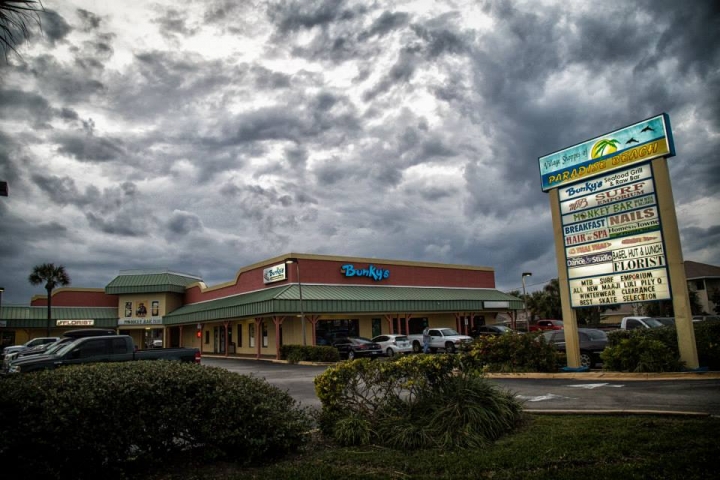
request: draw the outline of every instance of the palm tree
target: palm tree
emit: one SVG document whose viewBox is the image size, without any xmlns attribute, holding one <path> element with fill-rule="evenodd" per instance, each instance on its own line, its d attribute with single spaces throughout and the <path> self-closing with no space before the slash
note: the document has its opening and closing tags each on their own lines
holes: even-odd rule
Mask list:
<svg viewBox="0 0 720 480">
<path fill-rule="evenodd" d="M 71 282 L 70 278 L 66 271 L 64 266 L 60 265 L 56 267 L 53 263 L 47 263 L 35 266 L 29 277 L 29 282 L 33 285 L 38 285 L 45 282 L 45 288 L 47 292 L 47 336 L 50 336 L 51 312 L 52 292 L 56 287 L 69 285 Z"/>
<path fill-rule="evenodd" d="M 23 38 L 27 38 L 30 33 L 27 23 L 34 20 L 39 26 L 40 22 L 39 12 L 43 11 L 44 8 L 40 0 L 0 0 L 0 47 L 3 51 L 7 61 L 7 55 L 8 51 L 12 51 L 16 53 L 15 45 L 19 44 Z"/>
</svg>

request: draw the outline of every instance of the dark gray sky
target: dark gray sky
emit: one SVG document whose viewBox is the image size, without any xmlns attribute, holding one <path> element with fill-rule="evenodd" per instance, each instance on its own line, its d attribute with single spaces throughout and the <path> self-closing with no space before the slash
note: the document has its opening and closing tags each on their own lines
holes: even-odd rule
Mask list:
<svg viewBox="0 0 720 480">
<path fill-rule="evenodd" d="M 144 3 L 45 0 L 42 28 L 0 67 L 0 178 L 10 183 L 10 196 L 0 198 L 0 283 L 5 289 L 3 304 L 25 304 L 45 290 L 26 281 L 34 265 L 47 262 L 65 265 L 75 287 L 105 287 L 121 270 L 163 268 L 202 276 L 208 285 L 229 281 L 245 265 L 289 252 L 372 257 L 495 267 L 499 290 L 520 289 L 522 271 L 532 271 L 530 290 L 557 276 L 548 196 L 540 190 L 538 157 L 666 111 L 670 117 L 678 155 L 669 161 L 685 259 L 720 265 L 720 4 L 714 0 L 676 1 L 520 1 L 404 1 L 392 2 L 310 1 L 159 1 Z"/>
</svg>

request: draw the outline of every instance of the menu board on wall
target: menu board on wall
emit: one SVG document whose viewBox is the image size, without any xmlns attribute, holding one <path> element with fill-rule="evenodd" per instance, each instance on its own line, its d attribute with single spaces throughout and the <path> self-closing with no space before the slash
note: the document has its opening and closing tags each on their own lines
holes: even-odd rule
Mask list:
<svg viewBox="0 0 720 480">
<path fill-rule="evenodd" d="M 660 218 L 650 164 L 640 165 L 605 176 L 559 188 L 559 195 L 566 260 L 572 308 L 671 299 Z"/>
</svg>

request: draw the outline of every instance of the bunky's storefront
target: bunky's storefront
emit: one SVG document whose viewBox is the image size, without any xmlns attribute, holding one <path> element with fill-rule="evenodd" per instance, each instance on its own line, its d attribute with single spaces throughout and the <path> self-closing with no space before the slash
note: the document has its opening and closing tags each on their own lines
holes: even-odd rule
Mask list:
<svg viewBox="0 0 720 480">
<path fill-rule="evenodd" d="M 281 345 L 329 345 L 338 336 L 356 335 L 370 338 L 387 333 L 416 334 L 426 326 L 453 328 L 468 335 L 479 325 L 496 323 L 514 317 L 515 312 L 522 309 L 522 300 L 495 289 L 494 269 L 487 267 L 290 253 L 241 268 L 233 280 L 219 285 L 207 286 L 200 277 L 166 270 L 124 270 L 103 289 L 61 288 L 53 292 L 51 320 L 47 322 L 47 297 L 35 296 L 30 306 L 2 306 L 0 332 L 8 343 L 19 343 L 48 334 L 58 336 L 68 329 L 90 327 L 116 328 L 119 333 L 131 335 L 139 348 L 187 346 L 200 348 L 203 354 L 235 355 L 258 358 L 279 358 Z"/>
<path fill-rule="evenodd" d="M 289 253 L 242 268 L 233 281 L 212 288 L 200 283 L 187 286 L 183 306 L 165 315 L 163 321 L 170 344 L 199 346 L 203 353 L 279 358 L 281 345 L 328 345 L 338 336 L 355 335 L 371 338 L 380 334 L 393 333 L 413 334 L 422 332 L 425 326 L 453 328 L 469 335 L 476 326 L 497 323 L 499 314 L 506 318 L 522 308 L 522 300 L 495 290 L 493 268 L 471 266 Z"/>
</svg>

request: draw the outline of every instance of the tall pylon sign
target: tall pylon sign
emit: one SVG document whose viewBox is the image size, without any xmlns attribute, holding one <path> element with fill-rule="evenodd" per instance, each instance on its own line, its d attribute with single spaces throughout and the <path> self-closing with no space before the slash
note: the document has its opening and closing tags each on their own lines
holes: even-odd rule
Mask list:
<svg viewBox="0 0 720 480">
<path fill-rule="evenodd" d="M 681 358 L 690 369 L 699 367 L 677 221 L 666 159 L 675 155 L 669 116 L 664 113 L 539 158 L 542 190 L 549 193 L 551 207 L 569 367 L 579 367 L 580 358 L 575 309 L 631 303 L 666 300 L 673 300 Z"/>
</svg>

